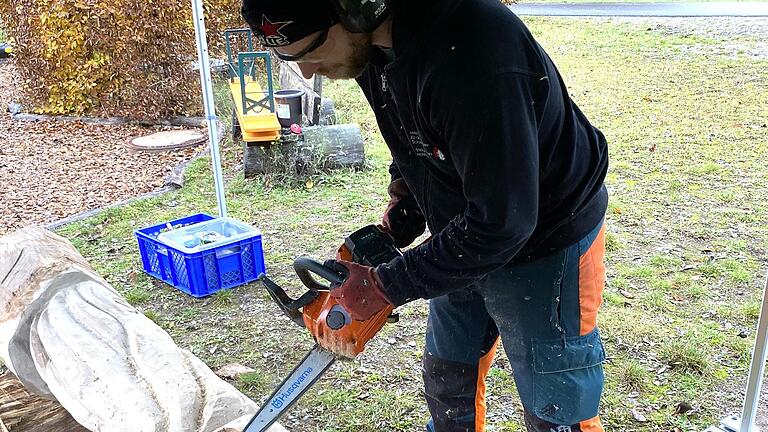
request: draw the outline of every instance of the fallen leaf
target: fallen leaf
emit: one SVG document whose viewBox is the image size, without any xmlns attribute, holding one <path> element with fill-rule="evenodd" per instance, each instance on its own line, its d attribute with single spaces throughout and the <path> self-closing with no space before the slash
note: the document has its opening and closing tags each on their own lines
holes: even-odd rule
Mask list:
<svg viewBox="0 0 768 432">
<path fill-rule="evenodd" d="M 238 363 L 231 363 L 223 366 L 215 372 L 218 377 L 230 379 L 235 379 L 244 374 L 249 373 L 255 372 L 255 369 L 246 366 Z"/>
<path fill-rule="evenodd" d="M 694 409 L 693 408 L 690 403 L 684 402 L 679 402 L 675 407 L 674 413 L 672 414 L 677 415 L 678 415 L 686 413 Z"/>
</svg>

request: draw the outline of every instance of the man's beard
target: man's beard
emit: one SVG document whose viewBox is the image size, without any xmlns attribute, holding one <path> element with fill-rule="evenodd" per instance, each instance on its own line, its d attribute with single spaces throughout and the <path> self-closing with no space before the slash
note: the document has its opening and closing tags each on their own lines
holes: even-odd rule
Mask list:
<svg viewBox="0 0 768 432">
<path fill-rule="evenodd" d="M 335 63 L 327 67 L 322 67 L 316 72 L 331 79 L 349 79 L 359 77 L 365 69 L 371 58 L 373 49 L 372 40 L 372 36 L 369 32 L 362 34 L 351 34 L 349 41 L 349 54 L 343 61 Z"/>
</svg>

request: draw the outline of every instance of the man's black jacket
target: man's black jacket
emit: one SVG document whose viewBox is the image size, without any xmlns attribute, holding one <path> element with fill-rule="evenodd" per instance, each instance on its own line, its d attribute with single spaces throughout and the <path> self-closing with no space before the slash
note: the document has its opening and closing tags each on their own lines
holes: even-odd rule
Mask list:
<svg viewBox="0 0 768 432">
<path fill-rule="evenodd" d="M 607 206 L 607 193 L 603 183 L 609 161 L 605 138 L 587 119 L 571 99 L 553 63 L 519 19 L 497 0 L 392 0 L 394 61 L 387 63 L 383 58 L 372 61 L 358 80 L 375 113 L 381 132 L 393 155 L 392 178 L 402 176 L 415 197 L 434 236 L 428 243 L 405 252 L 404 256 L 376 269 L 387 294 L 396 306 L 417 298 L 432 298 L 473 284 L 490 272 L 509 263 L 533 259 L 556 252 L 580 240 L 601 222 Z"/>
</svg>

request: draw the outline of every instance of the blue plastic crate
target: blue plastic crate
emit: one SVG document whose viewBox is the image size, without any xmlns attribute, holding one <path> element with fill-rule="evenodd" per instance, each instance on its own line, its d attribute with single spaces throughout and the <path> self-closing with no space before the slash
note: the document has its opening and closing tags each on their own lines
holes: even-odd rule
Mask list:
<svg viewBox="0 0 768 432">
<path fill-rule="evenodd" d="M 238 227 L 242 226 L 240 233 L 228 239 L 203 246 L 191 247 L 172 241 L 157 237 L 162 233 L 168 231 L 168 224 L 174 228 L 173 233 L 194 229 L 202 223 L 222 220 L 202 213 L 141 229 L 135 230 L 144 271 L 186 293 L 196 297 L 203 297 L 214 293 L 222 289 L 230 288 L 254 281 L 265 272 L 265 268 L 261 233 L 254 228 L 238 222 Z"/>
</svg>

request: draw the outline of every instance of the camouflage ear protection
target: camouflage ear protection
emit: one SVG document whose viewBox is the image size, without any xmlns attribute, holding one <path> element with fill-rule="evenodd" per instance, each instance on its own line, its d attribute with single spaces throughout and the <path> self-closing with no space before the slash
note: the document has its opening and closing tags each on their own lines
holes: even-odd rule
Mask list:
<svg viewBox="0 0 768 432">
<path fill-rule="evenodd" d="M 339 22 L 349 31 L 355 33 L 369 33 L 376 29 L 388 16 L 388 0 L 272 0 L 243 0 L 242 16 L 265 47 L 278 47 L 288 45 L 312 34 L 329 28 Z"/>
</svg>

